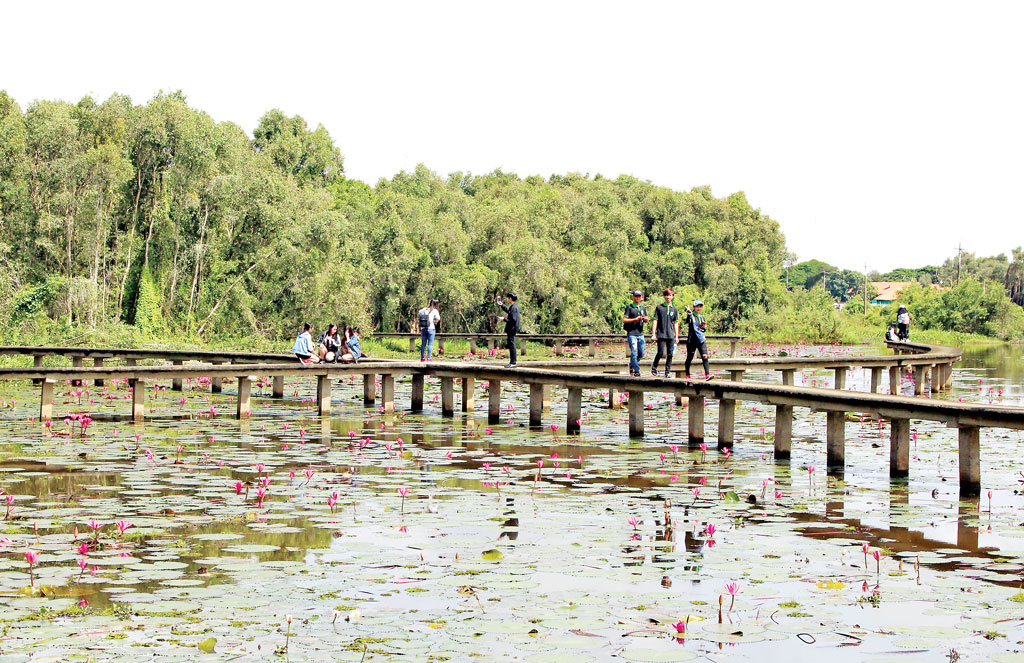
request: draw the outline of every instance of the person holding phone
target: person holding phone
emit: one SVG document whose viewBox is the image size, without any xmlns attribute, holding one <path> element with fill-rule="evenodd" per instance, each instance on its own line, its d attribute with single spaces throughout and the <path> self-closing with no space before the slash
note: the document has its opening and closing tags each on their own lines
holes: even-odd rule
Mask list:
<svg viewBox="0 0 1024 663">
<path fill-rule="evenodd" d="M 645 356 L 644 325 L 649 319 L 643 303 L 644 294 L 642 290 L 638 289 L 632 292 L 633 302 L 626 306 L 623 317 L 623 327 L 627 334 L 626 339 L 630 353 L 629 370 L 631 376 L 637 377 L 641 376 L 639 362 Z"/>
<path fill-rule="evenodd" d="M 510 292 L 505 295 L 511 304 L 506 306 L 499 295 L 495 302 L 507 315 L 499 317 L 499 320 L 505 321 L 505 331 L 507 339 L 507 344 L 510 354 L 510 362 L 504 367 L 509 368 L 513 368 L 517 367 L 517 355 L 516 336 L 521 330 L 521 321 L 520 310 L 517 301 L 517 296 L 514 292 Z"/>
</svg>

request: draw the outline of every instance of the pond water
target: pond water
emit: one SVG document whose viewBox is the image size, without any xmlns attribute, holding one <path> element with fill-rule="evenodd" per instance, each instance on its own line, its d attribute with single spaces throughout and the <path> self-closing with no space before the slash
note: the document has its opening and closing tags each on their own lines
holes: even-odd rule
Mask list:
<svg viewBox="0 0 1024 663">
<path fill-rule="evenodd" d="M 773 408 L 739 405 L 732 456 L 715 451 L 716 406 L 707 404 L 708 452 L 686 447 L 686 411 L 669 397 L 649 396 L 644 440 L 627 438 L 624 410 L 609 410 L 605 392 L 586 391 L 581 435 L 564 436 L 565 394 L 555 389 L 544 429 L 526 426 L 528 393 L 522 386 L 505 385 L 502 422 L 488 425 L 483 384 L 473 413 L 441 417 L 438 382 L 428 379 L 424 413 L 387 415 L 364 407 L 359 377 L 334 384 L 334 416 L 322 420 L 312 413 L 313 381 L 288 379 L 286 400 L 255 398 L 251 420 L 235 421 L 230 381 L 222 394 L 209 394 L 205 384 L 189 384 L 182 393 L 149 388 L 145 424 L 130 423 L 126 385 L 58 388 L 52 430 L 35 421 L 38 393 L 27 383 L 0 383 L 0 486 L 11 498 L 0 534 L 0 662 L 169 660 L 420 661 L 462 660 L 543 661 L 819 660 L 854 661 L 1024 661 L 1024 502 L 1020 431 L 982 431 L 983 499 L 963 502 L 957 494 L 957 432 L 934 423 L 914 421 L 910 480 L 889 482 L 887 424 L 852 414 L 847 425 L 847 469 L 841 477 L 825 475 L 825 415 L 797 409 L 791 462 L 772 459 Z M 969 348 L 945 398 L 1024 405 L 1024 362 L 1019 345 Z M 828 387 L 831 372 L 798 373 L 798 382 Z M 400 409 L 409 403 L 409 381 L 398 382 L 395 400 Z M 865 390 L 867 371 L 853 371 L 848 386 Z M 779 381 L 770 371 L 749 371 L 744 380 Z M 84 436 L 74 414 L 93 418 Z M 25 552 L 39 552 L 30 570 Z M 869 348 L 826 349 L 858 354 Z"/>
</svg>

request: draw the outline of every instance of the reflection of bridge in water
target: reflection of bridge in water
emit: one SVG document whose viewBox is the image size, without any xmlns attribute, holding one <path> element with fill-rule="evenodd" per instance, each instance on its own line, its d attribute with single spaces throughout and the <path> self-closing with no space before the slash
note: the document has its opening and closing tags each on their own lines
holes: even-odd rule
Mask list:
<svg viewBox="0 0 1024 663">
<path fill-rule="evenodd" d="M 738 358 L 728 360 L 732 380 L 703 381 L 557 370 L 550 366 L 509 368 L 480 363 L 377 361 L 348 365 L 303 365 L 278 354 L 6 347 L 0 353 L 34 356 L 34 367 L 0 370 L 0 379 L 31 379 L 41 381 L 40 420 L 50 419 L 56 381 L 126 379 L 132 390 L 132 418 L 139 422 L 145 417 L 146 383 L 169 380 L 180 391 L 184 379 L 210 378 L 213 391 L 225 377 L 237 380 L 236 414 L 240 419 L 251 416 L 252 383 L 264 376 L 272 386 L 272 397 L 284 397 L 284 376 L 306 376 L 316 379 L 316 411 L 323 416 L 330 412 L 333 378 L 363 375 L 363 404 L 375 404 L 379 393 L 383 412 L 394 412 L 396 379 L 410 380 L 410 412 L 423 411 L 426 377 L 439 378 L 442 416 L 454 415 L 456 379 L 461 383 L 461 410 L 474 411 L 477 381 L 487 381 L 488 420 L 500 420 L 503 381 L 528 385 L 530 426 L 539 426 L 550 407 L 552 386 L 567 390 L 566 431 L 572 435 L 580 430 L 584 390 L 602 390 L 614 407 L 616 391 L 628 394 L 630 436 L 644 435 L 645 393 L 666 393 L 687 401 L 689 445 L 704 443 L 706 400 L 718 400 L 718 447 L 732 446 L 735 439 L 735 414 L 738 400 L 775 406 L 774 458 L 779 462 L 790 458 L 794 407 L 826 412 L 827 464 L 830 472 L 841 473 L 845 465 L 845 428 L 847 413 L 861 413 L 890 421 L 890 476 L 898 478 L 909 475 L 911 419 L 934 420 L 959 429 L 960 496 L 980 495 L 980 429 L 987 427 L 1024 429 L 1024 409 L 896 395 L 902 371 L 910 369 L 916 377 L 915 393 L 923 392 L 930 373 L 933 392 L 947 388 L 952 378 L 952 364 L 962 356 L 958 349 L 901 343 L 892 345 L 896 355 L 859 357 Z M 835 372 L 835 389 L 793 386 L 796 370 L 829 368 Z M 871 392 L 845 391 L 846 376 L 851 367 L 862 367 L 872 370 Z M 772 368 L 782 373 L 782 385 L 741 381 L 744 369 Z M 72 367 L 42 367 L 43 355 L 64 355 L 72 358 Z M 174 361 L 170 366 L 138 366 L 137 361 L 142 358 Z M 876 394 L 885 370 L 889 371 L 890 394 Z M 106 359 L 124 360 L 127 366 L 107 366 Z M 95 362 L 91 368 L 81 365 L 88 356 Z"/>
</svg>

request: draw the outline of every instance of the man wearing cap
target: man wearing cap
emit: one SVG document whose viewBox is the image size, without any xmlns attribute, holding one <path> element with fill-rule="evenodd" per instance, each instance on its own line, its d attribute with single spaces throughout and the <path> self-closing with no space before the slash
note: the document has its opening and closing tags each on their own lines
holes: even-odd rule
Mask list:
<svg viewBox="0 0 1024 663">
<path fill-rule="evenodd" d="M 630 353 L 629 371 L 631 376 L 636 377 L 641 376 L 639 362 L 644 357 L 645 351 L 644 325 L 649 319 L 642 303 L 643 299 L 643 292 L 638 289 L 632 292 L 633 302 L 626 307 L 623 318 L 624 331 L 628 334 L 626 338 Z"/>
<path fill-rule="evenodd" d="M 521 324 L 520 313 L 517 301 L 517 295 L 513 292 L 509 292 L 506 296 L 510 303 L 508 306 L 504 305 L 500 296 L 496 299 L 498 306 L 508 315 L 499 317 L 499 320 L 503 320 L 506 322 L 505 331 L 507 338 L 507 344 L 510 354 L 510 362 L 504 367 L 509 368 L 515 368 L 517 365 L 517 357 L 516 336 L 521 330 Z"/>
<path fill-rule="evenodd" d="M 706 343 L 706 322 L 702 314 L 703 304 L 702 300 L 694 300 L 692 310 L 687 308 L 688 329 L 687 346 L 687 354 L 685 364 L 685 378 L 690 378 L 690 369 L 696 350 L 700 351 L 706 381 L 712 378 L 709 367 L 709 356 Z"/>
</svg>

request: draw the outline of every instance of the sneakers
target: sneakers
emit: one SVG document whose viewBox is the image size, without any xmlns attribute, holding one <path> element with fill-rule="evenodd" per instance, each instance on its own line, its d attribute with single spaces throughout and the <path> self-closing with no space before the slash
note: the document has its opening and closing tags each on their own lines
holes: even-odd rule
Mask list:
<svg viewBox="0 0 1024 663">
<path fill-rule="evenodd" d="M 703 377 L 705 381 L 712 380 L 714 376 L 712 375 L 714 374 L 707 374 Z"/>
<path fill-rule="evenodd" d="M 506 368 L 517 368 L 517 365 L 512 363 L 510 363 L 503 366 Z"/>
<path fill-rule="evenodd" d="M 671 376 L 671 374 L 669 370 L 666 370 L 664 373 L 664 377 L 666 378 L 670 378 Z"/>
</svg>

